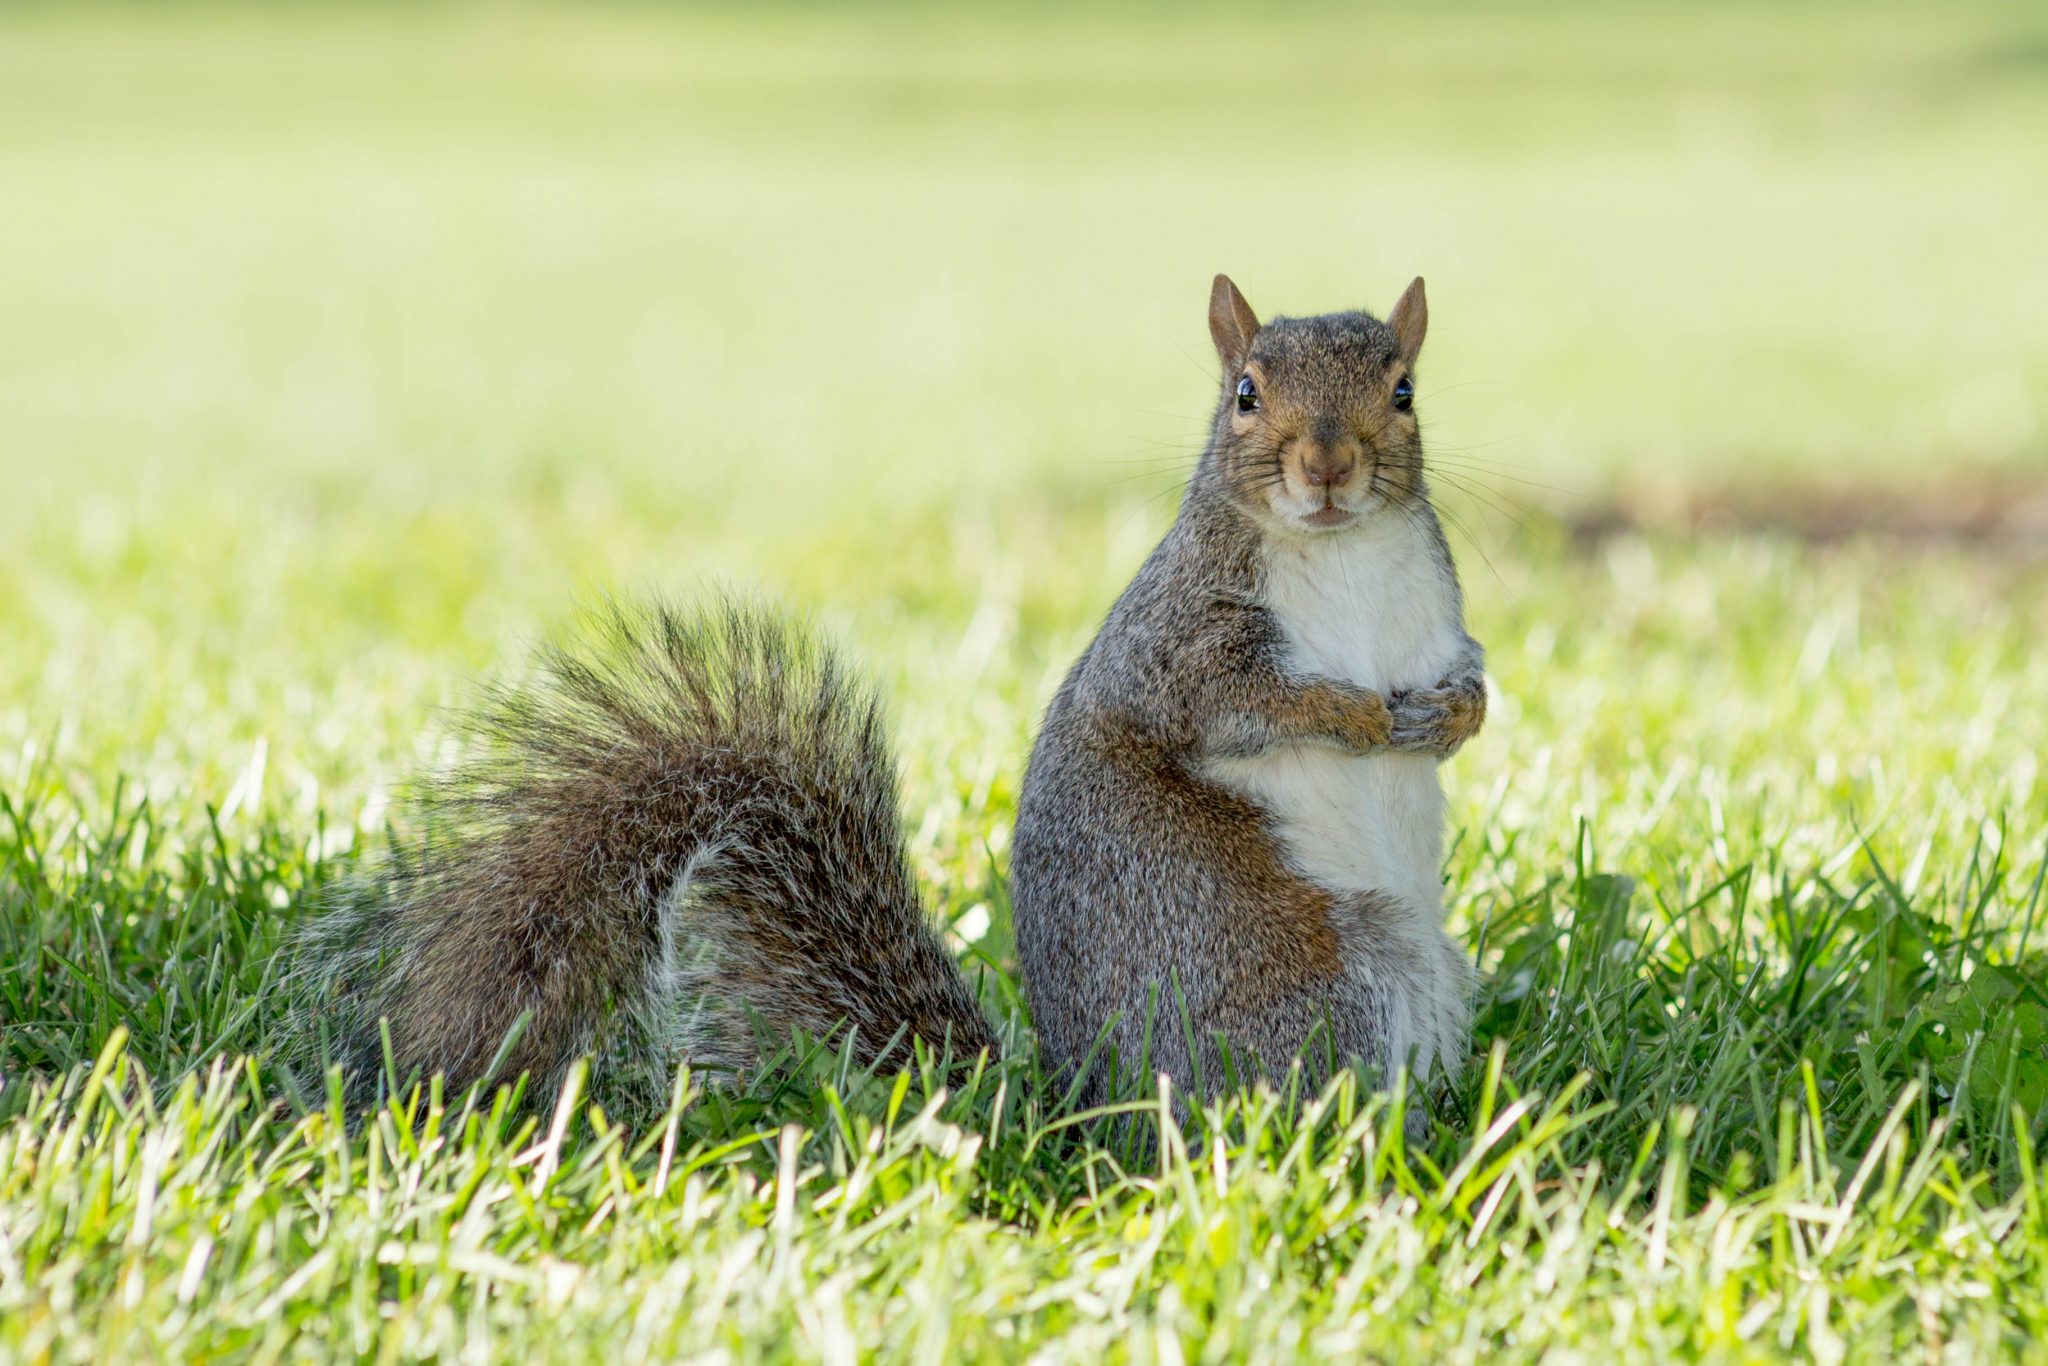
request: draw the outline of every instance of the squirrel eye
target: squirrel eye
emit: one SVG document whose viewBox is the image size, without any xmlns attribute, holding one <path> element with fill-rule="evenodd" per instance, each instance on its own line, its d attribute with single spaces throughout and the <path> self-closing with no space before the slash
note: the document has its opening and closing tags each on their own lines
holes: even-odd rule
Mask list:
<svg viewBox="0 0 2048 1366">
<path fill-rule="evenodd" d="M 1244 413 L 1252 412 L 1260 406 L 1256 386 L 1250 376 L 1246 375 L 1240 378 L 1235 390 L 1237 411 Z"/>
<path fill-rule="evenodd" d="M 1396 410 L 1405 412 L 1411 410 L 1413 403 L 1413 386 L 1411 377 L 1404 376 L 1393 386 L 1392 403 Z"/>
</svg>

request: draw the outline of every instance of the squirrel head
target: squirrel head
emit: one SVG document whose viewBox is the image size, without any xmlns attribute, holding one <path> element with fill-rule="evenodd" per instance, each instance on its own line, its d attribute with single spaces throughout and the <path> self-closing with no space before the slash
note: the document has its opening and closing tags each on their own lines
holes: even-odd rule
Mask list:
<svg viewBox="0 0 2048 1366">
<path fill-rule="evenodd" d="M 1358 525 L 1378 511 L 1426 497 L 1419 426 L 1414 406 L 1414 370 L 1428 323 L 1423 279 L 1414 279 L 1384 321 L 1362 311 L 1260 322 L 1230 278 L 1217 275 L 1210 298 L 1209 325 L 1222 365 L 1222 390 L 1213 426 L 1209 457 L 1229 496 L 1261 527 L 1304 535 L 1330 535 Z"/>
</svg>

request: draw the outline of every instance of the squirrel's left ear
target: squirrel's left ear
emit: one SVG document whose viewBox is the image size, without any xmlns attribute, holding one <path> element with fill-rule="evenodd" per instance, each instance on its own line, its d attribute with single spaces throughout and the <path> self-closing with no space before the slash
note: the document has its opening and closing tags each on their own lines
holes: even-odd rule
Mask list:
<svg viewBox="0 0 2048 1366">
<path fill-rule="evenodd" d="M 1210 330 L 1223 368 L 1225 386 L 1229 386 L 1243 369 L 1260 325 L 1254 312 L 1228 276 L 1219 273 L 1213 281 L 1208 317 Z"/>
<path fill-rule="evenodd" d="M 1402 360 L 1412 366 L 1422 346 L 1427 330 L 1428 312 L 1423 279 L 1418 276 L 1408 287 L 1389 314 L 1386 321 L 1394 331 Z"/>
</svg>

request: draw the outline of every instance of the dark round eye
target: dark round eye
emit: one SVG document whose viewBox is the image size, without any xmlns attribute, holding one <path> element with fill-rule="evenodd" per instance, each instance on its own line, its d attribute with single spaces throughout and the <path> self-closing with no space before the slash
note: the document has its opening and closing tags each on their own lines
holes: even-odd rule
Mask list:
<svg viewBox="0 0 2048 1366">
<path fill-rule="evenodd" d="M 1392 405 L 1396 410 L 1405 412 L 1411 410 L 1414 396 L 1412 379 L 1404 375 L 1395 385 L 1392 394 Z"/>
<path fill-rule="evenodd" d="M 1246 375 L 1240 378 L 1235 390 L 1237 411 L 1247 413 L 1257 410 L 1260 406 L 1257 388 L 1250 376 Z"/>
</svg>

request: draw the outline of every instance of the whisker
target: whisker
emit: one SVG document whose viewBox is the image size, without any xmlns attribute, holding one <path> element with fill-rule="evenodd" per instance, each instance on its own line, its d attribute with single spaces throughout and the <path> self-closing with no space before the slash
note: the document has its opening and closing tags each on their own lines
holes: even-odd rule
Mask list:
<svg viewBox="0 0 2048 1366">
<path fill-rule="evenodd" d="M 1506 480 L 1529 488 L 1541 490 L 1569 498 L 1581 497 L 1580 491 L 1571 488 L 1552 485 L 1489 469 L 1477 468 L 1455 461 L 1445 461 L 1432 454 L 1429 465 L 1433 471 L 1442 471 L 1447 468 L 1460 471 L 1470 477 L 1481 477 Z"/>
<path fill-rule="evenodd" d="M 1527 532 L 1532 526 L 1533 511 L 1504 499 L 1481 487 L 1464 482 L 1454 475 L 1439 471 L 1438 478 L 1452 489 L 1480 506 L 1483 510 L 1507 520 L 1519 531 Z"/>
<path fill-rule="evenodd" d="M 1497 583 L 1506 588 L 1506 581 L 1493 561 L 1484 543 L 1453 511 L 1435 503 L 1427 503 L 1429 510 L 1438 519 L 1439 525 L 1448 520 L 1452 529 L 1458 533 L 1479 557 Z M 1423 529 L 1428 529 L 1421 524 L 1421 512 L 1413 513 L 1412 520 Z"/>
</svg>

